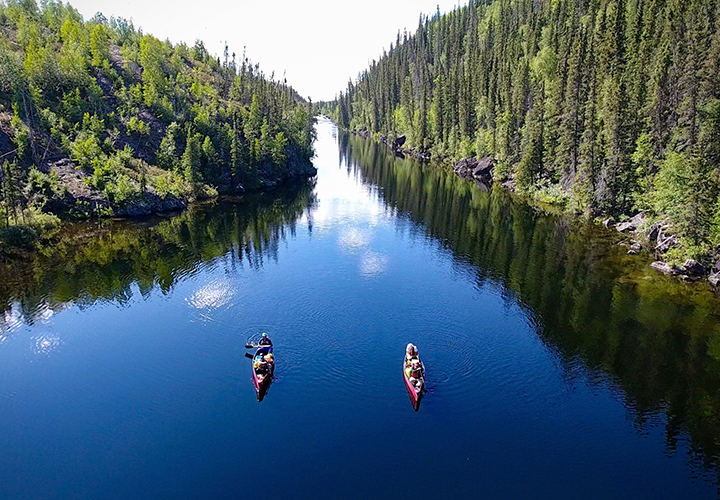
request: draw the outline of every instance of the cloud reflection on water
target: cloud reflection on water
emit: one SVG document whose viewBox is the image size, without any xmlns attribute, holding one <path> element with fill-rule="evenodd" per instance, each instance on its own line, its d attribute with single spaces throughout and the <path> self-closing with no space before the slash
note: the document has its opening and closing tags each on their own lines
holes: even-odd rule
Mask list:
<svg viewBox="0 0 720 500">
<path fill-rule="evenodd" d="M 360 267 L 361 274 L 365 277 L 374 277 L 381 274 L 387 270 L 389 263 L 389 258 L 385 255 L 376 252 L 371 250 L 366 251 L 361 258 Z"/>
<path fill-rule="evenodd" d="M 204 286 L 193 293 L 186 301 L 190 306 L 196 309 L 217 309 L 229 303 L 236 296 L 236 291 L 228 281 L 215 280 Z"/>
</svg>

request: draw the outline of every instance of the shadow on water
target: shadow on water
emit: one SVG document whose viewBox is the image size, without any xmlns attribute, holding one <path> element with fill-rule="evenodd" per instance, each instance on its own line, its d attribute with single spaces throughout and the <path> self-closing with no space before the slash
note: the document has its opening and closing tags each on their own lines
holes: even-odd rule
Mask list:
<svg viewBox="0 0 720 500">
<path fill-rule="evenodd" d="M 178 281 L 193 274 L 203 265 L 211 265 L 215 259 L 227 255 L 233 266 L 259 268 L 267 261 L 277 261 L 280 241 L 295 234 L 297 221 L 315 206 L 314 180 L 302 184 L 281 189 L 270 194 L 255 195 L 234 202 L 193 206 L 183 213 L 167 217 L 148 219 L 142 222 L 126 221 L 100 221 L 67 225 L 58 239 L 40 250 L 27 259 L 0 263 L 0 338 L 11 333 L 14 326 L 23 323 L 31 325 L 50 311 L 59 311 L 71 305 L 89 306 L 99 301 L 111 301 L 121 305 L 128 302 L 133 294 L 133 284 L 145 298 L 156 288 L 167 294 Z"/>
<path fill-rule="evenodd" d="M 674 452 L 679 439 L 691 441 L 691 464 L 719 471 L 720 439 L 720 304 L 705 286 L 684 284 L 652 273 L 647 260 L 627 256 L 616 235 L 592 225 L 542 213 L 498 188 L 485 191 L 441 168 L 395 159 L 389 150 L 371 141 L 342 133 L 338 140 L 341 160 L 368 185 L 376 186 L 385 205 L 417 223 L 428 237 L 438 241 L 452 252 L 457 263 L 471 266 L 478 289 L 489 284 L 501 287 L 505 296 L 525 307 L 542 341 L 558 354 L 568 378 L 577 377 L 579 362 L 590 371 L 591 383 L 613 384 L 623 395 L 625 406 L 639 433 L 658 422 L 658 416 L 665 415 L 666 452 Z"/>
</svg>

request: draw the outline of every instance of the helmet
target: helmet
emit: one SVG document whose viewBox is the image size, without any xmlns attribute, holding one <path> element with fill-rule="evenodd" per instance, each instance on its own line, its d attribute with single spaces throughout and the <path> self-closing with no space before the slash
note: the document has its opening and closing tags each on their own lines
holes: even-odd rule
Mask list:
<svg viewBox="0 0 720 500">
<path fill-rule="evenodd" d="M 267 337 L 267 333 L 262 333 L 262 337 Z"/>
</svg>

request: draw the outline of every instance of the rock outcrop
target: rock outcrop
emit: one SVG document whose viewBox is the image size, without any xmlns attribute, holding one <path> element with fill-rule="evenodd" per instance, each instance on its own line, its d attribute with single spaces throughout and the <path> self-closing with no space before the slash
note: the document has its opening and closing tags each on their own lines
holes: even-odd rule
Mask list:
<svg viewBox="0 0 720 500">
<path fill-rule="evenodd" d="M 494 158 L 487 156 L 478 160 L 477 158 L 469 157 L 461 160 L 455 164 L 454 169 L 455 174 L 463 178 L 478 181 L 486 185 L 492 184 L 493 178 L 493 173 L 496 162 Z"/>
<path fill-rule="evenodd" d="M 647 216 L 644 212 L 640 212 L 630 219 L 628 221 L 617 224 L 615 227 L 621 233 L 638 231 L 637 230 L 645 224 L 647 220 Z"/>
<path fill-rule="evenodd" d="M 667 263 L 660 261 L 656 261 L 651 264 L 652 268 L 664 274 L 672 276 L 676 276 L 680 274 L 680 272 L 678 268 Z"/>
</svg>

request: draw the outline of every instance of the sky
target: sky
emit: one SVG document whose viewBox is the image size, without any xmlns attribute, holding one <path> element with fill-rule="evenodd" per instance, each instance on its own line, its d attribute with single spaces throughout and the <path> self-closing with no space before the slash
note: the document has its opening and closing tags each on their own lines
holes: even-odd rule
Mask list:
<svg viewBox="0 0 720 500">
<path fill-rule="evenodd" d="M 277 80 L 285 74 L 289 83 L 302 95 L 317 101 L 334 99 L 338 92 L 345 89 L 349 79 L 353 79 L 395 41 L 398 30 L 416 31 L 420 14 L 433 14 L 439 6 L 441 13 L 450 11 L 465 0 L 361 0 L 357 1 L 329 0 L 274 0 L 259 1 L 237 0 L 117 0 L 69 0 L 87 20 L 101 11 L 108 19 L 113 16 L 131 19 L 136 27 L 163 40 L 168 39 L 174 43 L 183 42 L 193 46 L 196 39 L 203 40 L 210 53 L 221 57 L 226 41 L 231 54 L 235 52 L 239 61 L 245 46 L 247 55 L 268 76 L 274 71 Z"/>
</svg>

